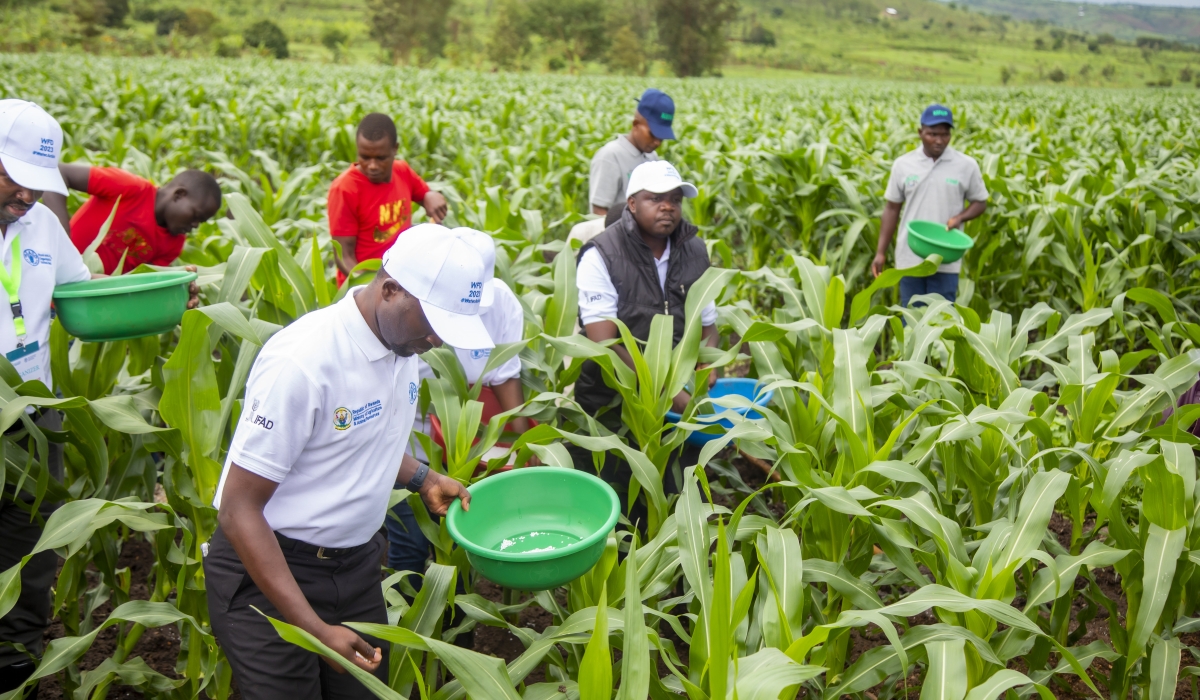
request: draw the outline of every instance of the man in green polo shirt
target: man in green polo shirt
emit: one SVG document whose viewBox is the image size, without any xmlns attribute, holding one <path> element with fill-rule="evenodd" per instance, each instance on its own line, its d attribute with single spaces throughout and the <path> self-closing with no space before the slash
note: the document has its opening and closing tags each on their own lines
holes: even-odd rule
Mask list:
<svg viewBox="0 0 1200 700">
<path fill-rule="evenodd" d="M 900 224 L 895 256 L 897 269 L 906 269 L 918 265 L 923 260 L 908 245 L 907 225 L 910 221 L 917 220 L 945 223 L 950 228 L 959 228 L 965 223 L 980 216 L 986 210 L 989 194 L 983 182 L 979 166 L 974 159 L 950 147 L 953 119 L 951 111 L 945 106 L 934 104 L 923 112 L 919 133 L 923 146 L 895 159 L 885 193 L 886 202 L 881 222 L 877 253 L 872 264 L 872 274 L 877 277 L 885 268 L 887 250 Z M 900 305 L 907 307 L 912 296 L 926 294 L 938 294 L 952 302 L 956 300 L 961 260 L 940 266 L 937 273 L 928 277 L 904 277 L 900 283 Z"/>
</svg>

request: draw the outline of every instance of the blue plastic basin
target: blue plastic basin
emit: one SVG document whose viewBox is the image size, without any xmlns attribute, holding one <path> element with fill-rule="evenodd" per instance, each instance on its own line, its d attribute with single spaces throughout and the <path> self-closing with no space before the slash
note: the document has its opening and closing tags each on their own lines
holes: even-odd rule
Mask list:
<svg viewBox="0 0 1200 700">
<path fill-rule="evenodd" d="M 748 378 L 719 378 L 707 394 L 711 398 L 719 398 L 734 395 L 740 395 L 760 406 L 767 406 L 773 397 L 773 390 L 760 393 L 761 385 L 758 379 Z M 695 431 L 688 435 L 686 442 L 693 445 L 701 445 L 721 437 L 725 431 L 712 433 Z M 709 423 L 722 426 L 727 430 L 734 426 L 729 419 L 714 420 L 704 415 L 693 416 L 693 422 L 702 424 Z M 724 409 L 713 407 L 718 413 L 725 410 L 731 410 L 750 419 L 761 418 L 761 413 L 747 408 Z M 682 418 L 681 414 L 669 411 L 666 415 L 666 423 L 678 423 Z"/>
</svg>

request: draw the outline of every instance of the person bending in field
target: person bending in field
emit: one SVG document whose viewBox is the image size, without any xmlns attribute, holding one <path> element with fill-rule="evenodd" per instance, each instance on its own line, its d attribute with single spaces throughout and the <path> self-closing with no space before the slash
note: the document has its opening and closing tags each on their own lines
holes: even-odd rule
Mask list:
<svg viewBox="0 0 1200 700">
<path fill-rule="evenodd" d="M 59 164 L 60 175 L 70 189 L 88 192 L 89 198 L 69 219 L 65 196 L 47 192 L 43 201 L 56 215 L 67 230 L 76 249 L 82 253 L 92 243 L 115 208 L 116 213 L 106 236 L 96 250 L 106 274 L 112 274 L 124 255 L 123 273 L 143 264 L 166 266 L 175 261 L 183 250 L 187 235 L 218 212 L 222 203 L 222 194 L 216 179 L 210 174 L 197 170 L 185 170 L 159 188 L 150 181 L 118 168 L 96 167 L 75 163 Z"/>
<path fill-rule="evenodd" d="M 579 223 L 570 230 L 569 240 L 580 240 L 584 245 L 610 225 L 603 219 L 615 209 L 624 209 L 626 188 L 633 170 L 641 164 L 658 160 L 655 152 L 664 140 L 676 139 L 672 127 L 675 110 L 673 100 L 661 91 L 652 88 L 645 91 L 638 103 L 629 135 L 622 134 L 606 144 L 596 153 L 591 162 L 589 178 L 589 200 L 592 213 L 601 217 Z"/>
<path fill-rule="evenodd" d="M 877 252 L 871 267 L 874 276 L 881 274 L 886 264 L 887 251 L 899 223 L 899 235 L 896 248 L 896 267 L 902 269 L 914 267 L 923 261 L 908 245 L 907 224 L 914 220 L 943 222 L 953 230 L 984 213 L 989 195 L 976 160 L 950 147 L 953 124 L 951 110 L 935 103 L 924 111 L 918 133 L 923 146 L 897 158 L 893 165 L 885 194 L 886 203 L 882 217 Z M 956 301 L 961 260 L 940 266 L 937 273 L 928 277 L 904 277 L 900 282 L 900 303 L 906 308 L 914 295 L 937 294 L 952 302 Z"/>
<path fill-rule="evenodd" d="M 676 169 L 667 161 L 654 161 L 637 166 L 628 182 L 626 208 L 619 219 L 581 249 L 577 267 L 578 298 L 581 328 L 589 339 L 599 343 L 621 338 L 614 318 L 623 322 L 637 340 L 647 340 L 654 315 L 667 314 L 673 318 L 673 344 L 681 340 L 685 326 L 685 305 L 688 291 L 710 266 L 706 245 L 697 236 L 697 227 L 682 218 L 682 202 L 699 194 L 694 185 L 683 181 Z M 600 366 L 588 360 L 575 385 L 575 398 L 581 408 L 616 433 L 620 427 L 621 407 L 618 393 L 604 383 Z M 628 464 L 608 453 L 600 475 L 613 486 L 624 502 L 632 474 Z M 717 310 L 712 302 L 701 310 L 702 342 L 715 347 L 718 337 L 716 326 Z M 569 446 L 576 469 L 592 470 L 592 451 Z M 678 460 L 681 467 L 696 464 L 700 449 L 686 445 Z M 645 521 L 645 506 L 638 502 L 631 511 L 625 503 L 631 522 Z M 686 391 L 673 398 L 673 411 L 682 412 L 692 398 Z M 666 493 L 676 493 L 678 488 L 673 469 L 668 469 L 663 484 Z M 632 367 L 632 357 L 620 343 L 612 347 L 619 357 Z"/>
<path fill-rule="evenodd" d="M 386 114 L 372 113 L 365 116 L 358 125 L 356 137 L 357 161 L 333 181 L 328 196 L 328 214 L 331 237 L 341 245 L 341 255 L 335 259 L 338 269 L 337 281 L 340 286 L 356 265 L 367 260 L 378 259 L 388 250 L 399 235 L 411 226 L 413 203 L 420 203 L 433 223 L 440 223 L 449 210 L 446 197 L 430 188 L 405 161 L 397 159 L 398 141 L 395 123 Z"/>
</svg>

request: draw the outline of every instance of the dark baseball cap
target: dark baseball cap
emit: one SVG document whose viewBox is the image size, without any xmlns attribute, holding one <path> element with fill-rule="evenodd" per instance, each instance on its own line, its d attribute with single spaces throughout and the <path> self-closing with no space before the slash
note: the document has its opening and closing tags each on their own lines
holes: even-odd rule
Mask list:
<svg viewBox="0 0 1200 700">
<path fill-rule="evenodd" d="M 658 89 L 650 88 L 644 92 L 638 103 L 637 112 L 645 118 L 654 137 L 663 140 L 672 140 L 676 138 L 672 128 L 672 123 L 675 111 L 674 102 L 668 95 Z"/>
<path fill-rule="evenodd" d="M 950 109 L 940 104 L 934 104 L 926 108 L 923 113 L 920 122 L 922 126 L 931 126 L 944 124 L 953 127 L 953 117 Z"/>
</svg>

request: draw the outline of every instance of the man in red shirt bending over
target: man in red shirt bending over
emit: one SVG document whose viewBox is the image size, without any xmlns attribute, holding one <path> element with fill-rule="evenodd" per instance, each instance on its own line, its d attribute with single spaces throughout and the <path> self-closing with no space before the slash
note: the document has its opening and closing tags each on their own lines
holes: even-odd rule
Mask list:
<svg viewBox="0 0 1200 700">
<path fill-rule="evenodd" d="M 177 259 L 185 244 L 187 234 L 216 214 L 222 203 L 221 191 L 215 177 L 198 170 L 184 170 L 161 188 L 151 182 L 118 168 L 63 163 L 58 166 L 67 187 L 92 195 L 68 220 L 66 198 L 60 195 L 48 195 L 42 200 L 59 218 L 76 248 L 82 253 L 91 244 L 116 206 L 117 211 L 107 235 L 96 250 L 106 274 L 112 274 L 124 254 L 123 272 L 131 271 L 141 264 L 167 266 Z"/>
<path fill-rule="evenodd" d="M 355 266 L 362 261 L 380 258 L 391 246 L 399 234 L 410 227 L 413 203 L 420 203 L 433 223 L 440 223 L 449 209 L 444 195 L 430 189 L 405 161 L 397 159 L 398 141 L 396 127 L 392 119 L 382 113 L 372 113 L 364 116 L 357 129 L 356 143 L 358 160 L 332 182 L 328 197 L 328 213 L 331 237 L 341 245 L 341 256 L 336 260 L 338 268 L 337 280 L 340 286 Z"/>
</svg>

